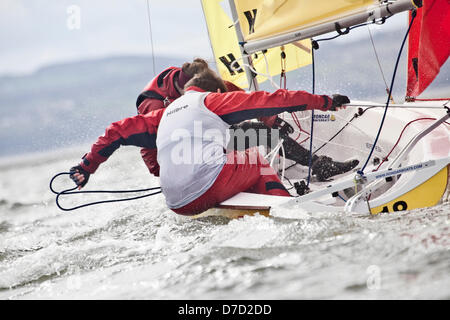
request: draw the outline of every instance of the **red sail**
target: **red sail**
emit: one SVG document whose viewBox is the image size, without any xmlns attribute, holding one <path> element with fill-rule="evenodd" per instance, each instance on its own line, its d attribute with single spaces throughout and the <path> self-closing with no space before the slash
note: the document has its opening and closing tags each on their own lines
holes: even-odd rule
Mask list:
<svg viewBox="0 0 450 320">
<path fill-rule="evenodd" d="M 410 31 L 409 40 L 408 67 L 408 79 L 406 96 L 410 97 L 416 97 L 424 91 L 439 73 L 441 67 L 450 55 L 450 0 L 423 0 L 423 7 L 417 10 L 417 16 Z"/>
</svg>

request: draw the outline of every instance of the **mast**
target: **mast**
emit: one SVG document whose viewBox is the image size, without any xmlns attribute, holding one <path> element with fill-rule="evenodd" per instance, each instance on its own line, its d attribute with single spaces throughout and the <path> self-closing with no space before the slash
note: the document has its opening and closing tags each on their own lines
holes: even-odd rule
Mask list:
<svg viewBox="0 0 450 320">
<path fill-rule="evenodd" d="M 249 86 L 249 90 L 252 90 L 252 85 L 256 92 L 259 88 L 258 83 L 256 79 L 256 76 L 250 69 L 247 65 L 253 67 L 251 56 L 247 54 L 247 53 L 241 45 L 240 47 L 241 53 L 243 60 L 245 64 L 244 68 Z M 232 18 L 235 23 L 235 29 L 236 33 L 239 43 L 243 43 L 244 39 L 241 28 L 234 0 L 229 0 L 229 4 L 232 16 Z"/>
<path fill-rule="evenodd" d="M 394 1 L 384 1 L 370 8 L 371 9 L 354 15 L 343 17 L 333 21 L 307 27 L 276 36 L 270 38 L 245 42 L 242 46 L 242 52 L 249 54 L 259 51 L 279 46 L 335 31 L 339 32 L 343 29 L 372 20 L 390 16 L 402 12 L 417 8 L 422 6 L 422 0 L 398 0 Z M 233 13 L 233 19 L 238 20 L 233 0 L 229 0 Z M 239 26 L 239 32 L 238 37 L 240 37 L 239 41 L 243 41 L 241 32 Z"/>
</svg>

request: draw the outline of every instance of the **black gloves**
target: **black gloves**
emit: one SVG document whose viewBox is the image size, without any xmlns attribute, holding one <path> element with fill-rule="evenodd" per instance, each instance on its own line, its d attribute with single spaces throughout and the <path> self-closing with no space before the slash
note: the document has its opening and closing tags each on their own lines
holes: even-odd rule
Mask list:
<svg viewBox="0 0 450 320">
<path fill-rule="evenodd" d="M 282 119 L 278 117 L 277 117 L 274 123 L 273 128 L 279 129 L 279 133 L 281 137 L 285 137 L 294 132 L 294 128 L 288 123 Z"/>
<path fill-rule="evenodd" d="M 336 94 L 335 93 L 332 97 L 332 105 L 329 110 L 332 111 L 336 111 L 337 106 L 338 107 L 341 107 L 342 105 L 350 103 L 350 101 L 348 97 L 344 95 Z"/>
<path fill-rule="evenodd" d="M 75 183 L 78 186 L 84 187 L 87 183 L 89 179 L 90 173 L 85 170 L 79 165 L 75 166 L 70 169 L 70 177 Z M 77 179 L 74 176 L 75 173 L 78 173 L 84 176 L 84 180 L 81 182 Z"/>
</svg>

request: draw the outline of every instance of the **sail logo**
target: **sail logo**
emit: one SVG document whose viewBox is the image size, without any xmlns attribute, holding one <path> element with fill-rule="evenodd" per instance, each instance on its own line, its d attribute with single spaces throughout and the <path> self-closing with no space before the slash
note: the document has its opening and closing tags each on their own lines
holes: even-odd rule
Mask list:
<svg viewBox="0 0 450 320">
<path fill-rule="evenodd" d="M 256 20 L 257 9 L 254 9 L 250 11 L 245 11 L 244 14 L 248 22 L 249 26 L 249 34 L 250 34 L 254 33 L 255 29 L 254 31 L 255 20 Z"/>
<path fill-rule="evenodd" d="M 236 75 L 236 71 L 238 73 L 243 73 L 244 71 L 237 61 L 235 57 L 232 53 L 228 53 L 227 56 L 228 57 L 224 56 L 219 57 L 219 60 L 225 65 L 231 76 Z"/>
<path fill-rule="evenodd" d="M 314 117 L 314 122 L 324 122 L 335 121 L 336 119 L 336 117 L 334 115 L 330 114 L 315 114 Z"/>
</svg>

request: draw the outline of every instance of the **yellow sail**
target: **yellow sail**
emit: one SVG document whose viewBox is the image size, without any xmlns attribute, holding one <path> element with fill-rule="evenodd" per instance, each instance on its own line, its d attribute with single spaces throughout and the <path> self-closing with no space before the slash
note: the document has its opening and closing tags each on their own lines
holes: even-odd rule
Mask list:
<svg viewBox="0 0 450 320">
<path fill-rule="evenodd" d="M 233 21 L 227 14 L 222 6 L 227 4 L 227 0 L 202 0 L 202 4 L 207 24 L 210 41 L 212 46 L 218 70 L 222 78 L 232 82 L 242 88 L 247 88 L 248 84 L 246 75 L 242 67 L 244 63 L 241 52 Z M 282 59 L 281 57 L 282 49 L 285 53 L 284 68 L 285 72 L 291 71 L 304 66 L 311 64 L 310 40 L 303 40 L 297 43 L 287 45 L 283 47 L 269 49 L 266 54 L 252 55 L 252 59 L 253 65 L 258 74 L 263 74 L 273 76 L 280 74 L 282 69 Z M 249 8 L 257 7 L 263 4 L 264 0 L 248 0 L 239 2 L 239 8 L 246 10 Z M 267 77 L 259 75 L 256 80 L 260 83 L 268 79 Z"/>
<path fill-rule="evenodd" d="M 256 40 L 262 39 L 312 26 L 361 12 L 365 12 L 369 8 L 378 3 L 378 0 L 276 0 L 265 0 L 257 1 L 235 0 L 236 8 L 245 41 Z"/>
</svg>

